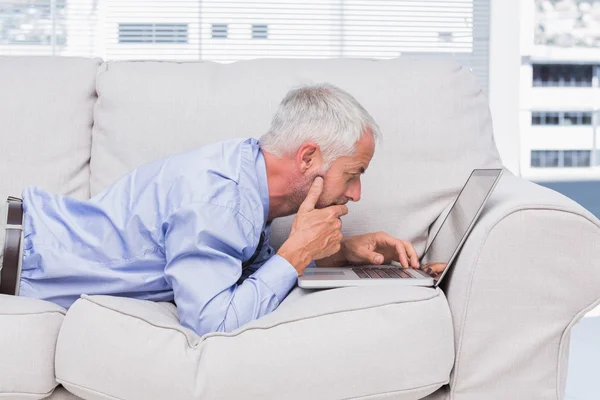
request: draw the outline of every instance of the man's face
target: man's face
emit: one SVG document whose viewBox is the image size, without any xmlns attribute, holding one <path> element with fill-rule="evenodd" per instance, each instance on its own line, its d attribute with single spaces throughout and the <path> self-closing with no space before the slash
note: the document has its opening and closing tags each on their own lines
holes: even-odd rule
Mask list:
<svg viewBox="0 0 600 400">
<path fill-rule="evenodd" d="M 374 154 L 375 145 L 372 134 L 364 134 L 356 145 L 356 153 L 352 156 L 340 157 L 332 163 L 330 167 L 324 175 L 318 172 L 313 172 L 308 175 L 306 181 L 302 184 L 300 204 L 304 199 L 316 176 L 323 176 L 324 180 L 324 184 L 323 191 L 316 206 L 318 208 L 322 208 L 338 204 L 345 204 L 349 201 L 359 201 L 361 196 L 361 174 L 365 172 Z"/>
</svg>

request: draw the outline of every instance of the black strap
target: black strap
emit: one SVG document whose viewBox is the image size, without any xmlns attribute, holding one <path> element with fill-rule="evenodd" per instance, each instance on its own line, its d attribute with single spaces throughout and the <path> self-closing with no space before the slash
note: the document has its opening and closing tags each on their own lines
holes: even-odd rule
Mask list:
<svg viewBox="0 0 600 400">
<path fill-rule="evenodd" d="M 19 258 L 21 242 L 21 235 L 23 215 L 22 200 L 11 196 L 7 200 L 8 204 L 7 215 L 5 240 L 3 252 L 2 269 L 0 275 L 0 293 L 3 294 L 15 295 L 17 286 Z"/>
<path fill-rule="evenodd" d="M 242 263 L 242 269 L 244 269 L 251 265 L 256 259 L 260 253 L 262 249 L 262 247 L 264 243 L 265 235 L 264 230 L 261 234 L 258 245 L 253 255 L 246 261 Z"/>
</svg>

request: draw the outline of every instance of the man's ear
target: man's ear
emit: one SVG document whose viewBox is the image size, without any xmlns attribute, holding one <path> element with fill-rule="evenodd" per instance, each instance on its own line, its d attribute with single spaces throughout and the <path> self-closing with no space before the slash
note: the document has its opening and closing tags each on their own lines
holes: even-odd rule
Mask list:
<svg viewBox="0 0 600 400">
<path fill-rule="evenodd" d="M 299 149 L 297 153 L 297 163 L 299 171 L 303 174 L 310 170 L 319 170 L 322 162 L 322 158 L 319 146 L 313 142 L 309 142 L 302 145 Z"/>
</svg>

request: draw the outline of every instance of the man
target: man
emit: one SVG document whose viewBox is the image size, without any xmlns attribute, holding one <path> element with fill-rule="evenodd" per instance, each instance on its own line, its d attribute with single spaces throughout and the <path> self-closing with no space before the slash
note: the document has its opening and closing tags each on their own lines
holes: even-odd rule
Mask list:
<svg viewBox="0 0 600 400">
<path fill-rule="evenodd" d="M 6 247 L 0 235 L 0 249 L 5 249 L 0 286 L 5 292 L 52 301 L 67 308 L 83 293 L 115 295 L 155 301 L 175 301 L 181 324 L 200 334 L 217 331 L 231 331 L 274 310 L 287 295 L 305 269 L 315 263 L 319 266 L 340 266 L 350 263 L 381 263 L 395 259 L 407 266 L 418 267 L 418 257 L 411 244 L 380 233 L 342 238 L 340 217 L 348 212 L 345 202 L 360 200 L 361 178 L 373 156 L 380 129 L 368 113 L 351 95 L 331 85 L 299 87 L 287 93 L 274 117 L 270 129 L 260 140 L 244 139 L 216 143 L 138 167 L 101 193 L 86 201 L 49 193 L 36 187 L 26 188 L 22 194 L 22 246 L 15 246 L 15 228 L 19 228 L 21 205 L 19 201 L 10 201 Z M 290 235 L 276 254 L 269 244 L 271 220 L 296 213 Z M 7 206 L 0 220 L 6 222 Z"/>
</svg>

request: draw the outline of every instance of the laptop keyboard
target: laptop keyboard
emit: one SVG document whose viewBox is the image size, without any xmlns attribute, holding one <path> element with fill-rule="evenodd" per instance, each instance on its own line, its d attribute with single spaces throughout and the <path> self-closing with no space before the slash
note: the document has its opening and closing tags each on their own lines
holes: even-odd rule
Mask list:
<svg viewBox="0 0 600 400">
<path fill-rule="evenodd" d="M 383 269 L 370 267 L 366 268 L 355 267 L 351 269 L 361 278 L 366 279 L 373 279 L 406 278 L 414 278 L 400 268 L 387 268 Z"/>
</svg>

